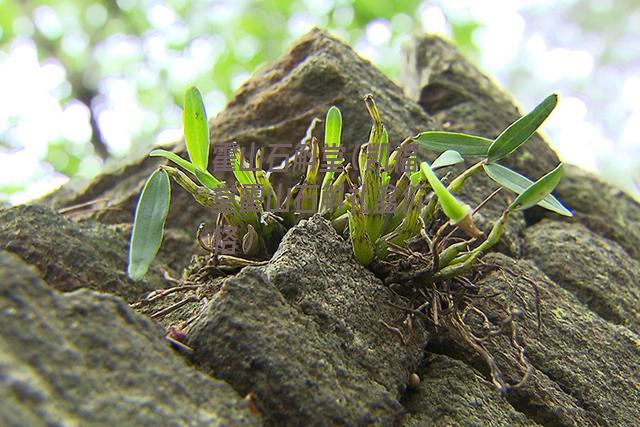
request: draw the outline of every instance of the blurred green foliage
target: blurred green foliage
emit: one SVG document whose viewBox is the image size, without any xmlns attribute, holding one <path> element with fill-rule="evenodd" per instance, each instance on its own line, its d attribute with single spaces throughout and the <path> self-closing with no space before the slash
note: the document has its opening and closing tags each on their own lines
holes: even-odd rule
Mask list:
<svg viewBox="0 0 640 427">
<path fill-rule="evenodd" d="M 47 191 L 64 176 L 88 178 L 99 172 L 104 165 L 127 156 L 143 155 L 154 142 L 179 138 L 181 96 L 191 84 L 201 88 L 210 115 L 222 109 L 239 85 L 261 66 L 284 53 L 296 39 L 314 25 L 326 28 L 345 40 L 394 79 L 398 74 L 401 41 L 415 32 L 426 30 L 447 33 L 464 53 L 476 61 L 521 100 L 528 110 L 544 92 L 561 91 L 567 113 L 559 112 L 558 124 L 549 123 L 550 133 L 565 160 L 605 172 L 605 176 L 638 196 L 638 144 L 634 144 L 640 110 L 640 80 L 636 77 L 640 55 L 637 43 L 638 0 L 623 0 L 612 9 L 595 0 L 569 0 L 559 3 L 499 2 L 407 0 L 402 2 L 351 0 L 166 0 L 0 0 L 0 161 L 13 167 L 0 172 L 0 199 L 24 200 Z"/>
<path fill-rule="evenodd" d="M 179 107 L 182 95 L 189 85 L 201 87 L 210 111 L 218 111 L 232 95 L 241 82 L 262 65 L 285 52 L 289 45 L 313 24 L 331 29 L 352 44 L 362 43 L 368 23 L 385 18 L 382 30 L 390 32 L 383 46 L 375 46 L 381 51 L 393 49 L 398 58 L 400 38 L 420 29 L 420 24 L 416 18 L 421 1 L 375 2 L 361 0 L 311 1 L 188 1 L 172 0 L 163 2 L 126 0 L 32 1 L 0 0 L 0 46 L 4 50 L 26 39 L 33 40 L 40 63 L 51 62 L 64 69 L 64 83 L 52 94 L 61 107 L 76 101 L 89 108 L 91 131 L 84 146 L 53 137 L 42 160 L 52 165 L 55 170 L 68 176 L 76 176 L 84 159 L 94 157 L 102 160 L 146 152 L 162 129 L 179 128 Z M 128 143 L 113 143 L 110 138 L 101 114 L 115 106 L 118 101 L 112 91 L 115 83 L 123 91 L 133 92 L 127 101 L 137 104 L 129 107 L 138 112 L 144 122 L 130 127 L 131 139 Z M 474 26 L 463 25 L 452 32 L 466 45 L 472 46 L 470 31 Z M 380 61 L 381 68 L 393 77 L 397 73 L 398 62 L 387 57 Z M 16 148 L 25 141 L 13 141 L 10 134 L 1 138 L 10 148 Z M 93 161 L 93 170 L 85 175 L 97 172 L 99 162 Z"/>
</svg>

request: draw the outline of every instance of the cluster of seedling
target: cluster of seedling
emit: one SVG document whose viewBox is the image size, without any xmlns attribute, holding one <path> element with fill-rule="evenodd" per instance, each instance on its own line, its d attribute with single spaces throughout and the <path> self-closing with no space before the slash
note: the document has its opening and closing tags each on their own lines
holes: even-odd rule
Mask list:
<svg viewBox="0 0 640 427">
<path fill-rule="evenodd" d="M 425 279 L 431 282 L 447 279 L 466 272 L 480 255 L 498 242 L 511 212 L 538 205 L 562 215 L 572 215 L 551 193 L 560 180 L 562 173 L 562 164 L 535 182 L 498 163 L 530 138 L 556 106 L 557 98 L 555 94 L 548 97 L 531 112 L 514 123 L 494 140 L 460 133 L 428 131 L 406 140 L 390 153 L 388 135 L 372 97 L 365 97 L 365 104 L 373 122 L 368 141 L 359 148 L 357 179 L 350 178 L 351 167 L 349 163 L 339 175 L 330 170 L 321 176 L 319 167 L 321 151 L 341 146 L 342 117 L 338 107 L 331 107 L 326 115 L 323 146 L 312 134 L 314 122 L 295 154 L 286 161 L 291 162 L 305 150 L 310 161 L 299 186 L 294 186 L 281 204 L 289 208 L 277 216 L 261 206 L 258 212 L 243 212 L 239 203 L 245 185 L 261 186 L 264 204 L 272 206 L 278 202 L 271 178 L 273 173 L 262 169 L 262 153 L 258 149 L 254 170 L 250 170 L 240 151 L 233 151 L 230 160 L 238 191 L 227 196 L 231 210 L 217 214 L 216 223 L 233 225 L 241 239 L 244 256 L 252 259 L 267 258 L 287 230 L 308 214 L 296 213 L 292 200 L 301 197 L 303 208 L 317 207 L 317 213 L 330 220 L 339 233 L 347 233 L 356 259 L 365 266 L 386 258 L 390 248 L 402 247 L 411 239 L 422 238 L 427 242 L 437 265 Z M 170 177 L 193 196 L 198 203 L 208 208 L 214 208 L 214 192 L 226 183 L 208 171 L 210 140 L 206 113 L 200 92 L 192 87 L 185 96 L 184 115 L 184 131 L 189 161 L 172 152 L 156 149 L 149 155 L 166 157 L 184 170 L 168 166 L 160 166 L 149 178 L 144 187 L 137 206 L 131 239 L 128 273 L 134 279 L 142 278 L 156 255 L 161 243 L 170 201 Z M 466 179 L 481 170 L 501 186 L 518 195 L 495 223 L 484 240 L 474 247 L 473 243 L 485 235 L 474 225 L 473 210 L 456 196 Z M 432 164 L 421 160 L 418 171 L 397 172 L 396 164 L 403 150 L 414 143 L 441 154 Z M 438 235 L 428 236 L 427 229 L 441 215 L 447 216 L 450 225 L 464 231 L 472 239 L 457 242 L 438 250 Z M 464 162 L 464 157 L 474 157 L 480 159 L 445 186 L 434 171 Z M 384 202 L 381 198 L 389 198 L 398 204 L 390 212 L 381 212 L 377 207 Z M 327 203 L 332 194 L 344 195 L 343 203 Z"/>
<path fill-rule="evenodd" d="M 216 224 L 233 226 L 241 240 L 241 256 L 216 254 L 216 242 L 203 243 L 201 234 L 203 225 L 198 228 L 197 240 L 211 252 L 202 271 L 207 270 L 211 261 L 215 271 L 224 273 L 269 258 L 286 232 L 301 219 L 316 213 L 330 221 L 336 230 L 350 241 L 355 258 L 381 276 L 406 302 L 407 320 L 420 315 L 437 327 L 443 325 L 486 359 L 493 381 L 503 392 L 511 387 L 504 381 L 493 357 L 485 346 L 486 339 L 505 333 L 511 337 L 511 345 L 518 351 L 520 363 L 527 369 L 521 385 L 531 371 L 516 333 L 515 312 L 498 327 L 491 326 L 487 316 L 475 307 L 468 293 L 477 293 L 477 289 L 464 274 L 476 264 L 478 257 L 499 242 L 511 213 L 537 205 L 564 216 L 573 215 L 551 193 L 561 179 L 562 164 L 535 182 L 498 163 L 517 149 L 533 135 L 557 104 L 557 95 L 550 95 L 532 111 L 512 124 L 494 140 L 460 133 L 427 131 L 405 140 L 394 150 L 390 149 L 389 138 L 372 97 L 366 96 L 364 102 L 373 122 L 368 141 L 359 148 L 356 165 L 346 164 L 342 170 L 321 172 L 320 155 L 341 146 L 342 118 L 338 107 L 331 107 L 326 114 L 323 145 L 312 135 L 318 122 L 315 118 L 295 153 L 280 166 L 292 165 L 297 156 L 305 155 L 309 160 L 305 173 L 281 202 L 272 183 L 273 170 L 262 170 L 262 151 L 257 151 L 254 168 L 250 168 L 240 151 L 234 150 L 229 156 L 236 192 L 228 192 L 225 198 L 229 209 L 224 212 L 213 212 L 220 197 L 216 190 L 230 185 L 208 171 L 210 143 L 207 117 L 200 92 L 192 87 L 186 94 L 183 119 L 188 161 L 167 150 L 155 149 L 150 155 L 164 157 L 181 167 L 161 166 L 151 174 L 144 187 L 137 206 L 131 239 L 128 272 L 133 279 L 142 279 L 159 250 L 170 202 L 170 178 L 190 193 L 199 204 L 211 209 Z M 458 193 L 469 176 L 483 171 L 501 187 L 473 209 L 459 199 Z M 474 214 L 503 187 L 517 194 L 485 235 L 474 223 Z M 246 186 L 260 187 L 262 200 L 256 211 L 243 211 L 241 201 Z M 466 157 L 478 160 L 445 184 L 434 172 L 462 163 Z M 473 311 L 485 319 L 486 338 L 478 337 L 464 319 Z M 439 154 L 434 162 L 418 161 L 415 152 L 406 157 L 406 151 L 410 143 Z M 396 168 L 398 162 L 407 161 L 418 168 Z M 388 202 L 394 204 L 389 211 L 378 207 Z M 267 207 L 279 206 L 277 215 Z M 196 272 L 196 283 L 202 279 Z"/>
</svg>

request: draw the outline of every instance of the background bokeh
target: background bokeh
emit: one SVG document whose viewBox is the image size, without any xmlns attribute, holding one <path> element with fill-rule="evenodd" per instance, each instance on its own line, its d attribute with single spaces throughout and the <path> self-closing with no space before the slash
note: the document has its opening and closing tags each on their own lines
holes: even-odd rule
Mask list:
<svg viewBox="0 0 640 427">
<path fill-rule="evenodd" d="M 210 117 L 220 110 L 235 91 L 258 67 L 284 53 L 294 40 L 314 25 L 329 28 L 393 78 L 397 78 L 401 43 L 414 32 L 427 31 L 444 34 L 454 41 L 461 50 L 516 96 L 523 108 L 529 109 L 551 92 L 561 93 L 561 103 L 543 129 L 563 159 L 598 173 L 640 200 L 640 0 L 454 0 L 450 1 L 284 0 L 169 0 L 78 0 L 32 1 L 0 0 L 0 200 L 18 203 L 38 197 L 71 178 L 79 184 L 126 157 L 142 155 L 154 144 L 180 138 L 180 103 L 186 87 L 195 84 L 202 90 Z"/>
</svg>

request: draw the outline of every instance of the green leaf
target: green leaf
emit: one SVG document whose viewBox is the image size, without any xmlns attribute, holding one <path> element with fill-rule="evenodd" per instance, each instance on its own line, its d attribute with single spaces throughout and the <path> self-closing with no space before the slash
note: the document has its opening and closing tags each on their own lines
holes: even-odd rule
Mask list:
<svg viewBox="0 0 640 427">
<path fill-rule="evenodd" d="M 518 173 L 498 164 L 484 164 L 483 166 L 488 176 L 500 185 L 518 194 L 522 193 L 533 184 L 533 181 Z M 537 205 L 549 210 L 565 216 L 573 216 L 572 212 L 570 211 L 556 198 L 550 194 L 540 201 Z"/>
<path fill-rule="evenodd" d="M 237 181 L 242 185 L 253 184 L 257 183 L 253 171 L 249 170 L 243 170 L 248 168 L 246 162 L 243 166 L 241 151 L 238 149 L 231 153 L 231 161 L 233 173 Z"/>
<path fill-rule="evenodd" d="M 362 144 L 359 149 L 358 160 L 358 169 L 361 179 L 364 180 L 364 174 L 366 170 L 367 157 L 367 153 L 368 149 L 366 145 L 367 144 Z"/>
<path fill-rule="evenodd" d="M 418 143 L 422 147 L 432 151 L 441 152 L 454 149 L 464 156 L 483 156 L 487 155 L 488 150 L 493 141 L 489 139 L 477 136 L 459 133 L 438 131 L 428 131 L 419 134 L 414 138 Z"/>
<path fill-rule="evenodd" d="M 432 169 L 436 169 L 451 166 L 463 162 L 464 160 L 458 151 L 454 150 L 447 150 L 440 155 L 431 165 Z"/>
<path fill-rule="evenodd" d="M 438 201 L 445 215 L 451 220 L 452 224 L 456 224 L 463 220 L 471 211 L 470 207 L 466 204 L 458 200 L 440 181 L 433 171 L 428 162 L 425 161 L 420 164 L 420 170 L 428 181 L 431 187 L 434 191 L 438 199 Z"/>
<path fill-rule="evenodd" d="M 333 106 L 328 110 L 326 117 L 325 124 L 325 146 L 336 147 L 340 145 L 341 132 L 342 126 L 342 118 L 340 110 L 337 107 Z"/>
<path fill-rule="evenodd" d="M 200 91 L 195 87 L 190 87 L 185 94 L 183 120 L 184 134 L 188 153 L 191 160 L 195 167 L 203 170 L 207 170 L 209 151 L 209 133 L 206 113 Z"/>
<path fill-rule="evenodd" d="M 168 174 L 163 169 L 157 169 L 146 182 L 137 205 L 131 238 L 129 254 L 128 275 L 134 280 L 140 280 L 146 273 L 151 263 L 155 257 L 162 241 L 165 221 L 169 210 L 170 198 L 170 186 Z"/>
<path fill-rule="evenodd" d="M 528 114 L 522 117 L 512 124 L 496 138 L 489 148 L 487 157 L 489 162 L 495 162 L 505 157 L 514 151 L 532 136 L 547 118 L 556 106 L 558 101 L 558 94 L 552 94 L 545 99 Z"/>
<path fill-rule="evenodd" d="M 424 176 L 421 170 L 419 170 L 410 174 L 410 185 L 412 186 L 416 186 L 421 182 L 424 177 Z"/>
<path fill-rule="evenodd" d="M 325 136 L 324 147 L 339 147 L 341 141 L 342 119 L 340 110 L 336 107 L 332 106 L 327 113 L 325 121 Z M 333 183 L 334 175 L 334 171 L 329 171 L 325 173 L 322 183 L 322 188 L 323 190 Z"/>
<path fill-rule="evenodd" d="M 218 179 L 206 170 L 203 171 L 196 168 L 193 164 L 174 153 L 161 149 L 155 149 L 148 155 L 154 157 L 163 157 L 172 161 L 184 169 L 196 176 L 199 182 L 210 189 L 214 189 L 223 185 L 223 182 Z"/>
<path fill-rule="evenodd" d="M 559 166 L 532 184 L 513 201 L 509 208 L 511 211 L 529 208 L 539 203 L 550 195 L 562 178 L 563 170 L 563 166 L 561 163 Z"/>
<path fill-rule="evenodd" d="M 380 142 L 378 162 L 381 166 L 388 167 L 388 160 L 389 138 L 386 128 L 383 128 L 381 137 Z"/>
<path fill-rule="evenodd" d="M 325 136 L 324 147 L 339 147 L 341 141 L 342 119 L 340 110 L 337 107 L 333 106 L 327 112 L 325 123 Z M 326 203 L 325 199 L 326 192 L 331 190 L 332 185 L 334 181 L 335 171 L 327 171 L 324 175 L 320 192 L 320 202 L 318 212 L 324 212 L 326 208 Z M 339 157 L 339 152 L 334 154 Z"/>
<path fill-rule="evenodd" d="M 195 171 L 196 167 L 190 162 L 182 158 L 176 154 L 172 152 L 162 149 L 153 149 L 149 154 L 149 156 L 154 157 L 163 157 L 175 163 L 179 166 L 191 173 L 195 175 Z"/>
<path fill-rule="evenodd" d="M 207 171 L 203 171 L 199 169 L 195 169 L 195 174 L 199 182 L 209 189 L 213 190 L 225 184 Z"/>
</svg>

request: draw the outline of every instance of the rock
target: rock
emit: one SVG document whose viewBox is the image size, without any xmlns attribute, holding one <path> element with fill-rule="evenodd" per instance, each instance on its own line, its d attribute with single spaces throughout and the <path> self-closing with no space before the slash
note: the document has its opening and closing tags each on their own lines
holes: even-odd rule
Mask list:
<svg viewBox="0 0 640 427">
<path fill-rule="evenodd" d="M 232 384 L 242 394 L 253 392 L 268 425 L 391 425 L 399 423 L 403 412 L 399 400 L 411 374 L 417 368 L 426 339 L 425 331 L 416 320 L 412 330 L 402 322 L 405 317 L 403 312 L 390 306 L 390 302 L 400 303 L 390 290 L 354 259 L 349 245 L 338 236 L 327 221 L 317 215 L 288 232 L 271 262 L 265 267 L 246 268 L 237 276 L 227 279 L 219 293 L 211 301 L 203 317 L 190 329 L 188 343 L 195 349 L 194 360 L 197 365 Z M 383 320 L 390 327 L 399 328 L 396 333 L 382 324 Z"/>
<path fill-rule="evenodd" d="M 495 268 L 476 282 L 484 295 L 499 295 L 492 298 L 479 298 L 475 305 L 490 316 L 490 320 L 495 326 L 506 318 L 513 308 L 523 312 L 523 318 L 517 321 L 519 341 L 525 345 L 527 358 L 534 368 L 531 377 L 525 387 L 507 392 L 507 399 L 518 411 L 527 415 L 531 420 L 544 425 L 633 425 L 640 416 L 640 407 L 628 403 L 640 401 L 640 379 L 637 374 L 640 367 L 640 337 L 625 327 L 607 321 L 578 301 L 575 295 L 550 280 L 529 261 L 511 259 L 501 254 L 490 254 L 483 259 Z M 522 377 L 525 369 L 518 361 L 518 351 L 511 346 L 508 336 L 484 344 L 494 356 L 505 377 L 514 384 Z M 475 352 L 463 349 L 459 340 L 440 337 L 441 341 L 431 349 L 464 360 L 487 376 L 486 364 Z M 536 288 L 539 296 L 542 325 L 540 332 L 536 333 Z"/>
<path fill-rule="evenodd" d="M 545 220 L 527 229 L 525 236 L 525 256 L 534 262 L 542 271 L 559 285 L 568 290 L 581 302 L 607 321 L 628 327 L 636 333 L 640 333 L 640 288 L 638 284 L 638 272 L 640 272 L 640 263 L 634 259 L 620 246 L 596 234 L 581 224 L 569 224 L 557 221 Z"/>
<path fill-rule="evenodd" d="M 556 191 L 556 192 L 575 213 L 575 220 L 584 225 L 594 232 L 622 246 L 635 260 L 640 261 L 640 204 L 619 190 L 604 182 L 593 174 L 568 164 L 565 168 L 565 174 Z"/>
<path fill-rule="evenodd" d="M 119 296 L 130 302 L 134 301 L 146 293 L 163 285 L 160 269 L 162 264 L 153 269 L 143 281 L 135 282 L 128 278 L 126 271 L 128 259 L 128 241 L 120 234 L 103 225 L 92 222 L 78 223 L 64 217 L 49 208 L 39 205 L 24 205 L 0 210 L 0 248 L 16 254 L 29 264 L 36 266 L 49 286 L 65 292 L 85 287 L 91 289 Z"/>
<path fill-rule="evenodd" d="M 640 381 L 634 373 L 638 368 L 638 336 L 631 330 L 607 320 L 626 325 L 637 330 L 637 299 L 639 266 L 614 243 L 598 237 L 583 227 L 560 222 L 556 215 L 552 226 L 540 224 L 525 230 L 526 244 L 517 236 L 513 239 L 525 250 L 519 254 L 532 260 L 558 283 L 554 283 L 529 262 L 515 260 L 496 254 L 485 256 L 484 262 L 497 265 L 500 270 L 477 281 L 485 295 L 500 291 L 517 292 L 524 300 L 507 301 L 504 297 L 478 300 L 478 305 L 496 323 L 508 316 L 513 306 L 526 308 L 526 329 L 521 333 L 527 345 L 527 356 L 534 367 L 527 387 L 508 393 L 507 399 L 517 411 L 527 415 L 530 421 L 548 425 L 632 424 L 638 416 L 636 408 L 625 407 L 625 401 L 637 401 Z M 408 44 L 405 54 L 403 85 L 406 93 L 436 119 L 438 127 L 494 138 L 520 115 L 511 98 L 445 41 L 435 36 L 420 36 Z M 581 171 L 567 167 L 567 178 L 558 188 L 558 196 L 577 213 L 576 219 L 598 233 L 619 243 L 633 256 L 637 257 L 638 239 L 636 231 L 640 210 L 637 204 Z M 506 164 L 531 178 L 537 178 L 557 164 L 558 158 L 537 134 L 530 141 L 506 160 Z M 462 359 L 487 376 L 486 362 L 474 351 L 465 348 L 458 335 L 443 333 L 432 338 L 429 349 Z M 523 367 L 519 365 L 517 352 L 512 350 L 508 339 L 500 338 L 490 347 L 508 379 L 515 383 L 523 376 Z M 535 293 L 528 278 L 534 281 L 540 293 L 543 328 L 539 335 L 535 334 Z M 541 210 L 533 209 L 527 212 L 526 221 L 531 224 L 541 219 Z M 493 183 L 475 180 L 472 186 L 486 191 Z M 475 381 L 461 382 L 473 390 Z M 461 424 L 468 423 L 468 418 L 462 418 Z"/>
<path fill-rule="evenodd" d="M 315 28 L 300 39 L 286 55 L 257 72 L 255 76 L 244 84 L 224 111 L 215 118 L 211 131 L 211 138 L 218 142 L 230 142 L 235 140 L 245 145 L 255 142 L 257 146 L 267 146 L 275 142 L 295 143 L 303 137 L 313 117 L 323 119 L 329 107 L 336 104 L 341 110 L 343 117 L 343 140 L 349 153 L 368 139 L 371 123 L 363 101 L 365 95 L 372 94 L 389 133 L 390 140 L 396 144 L 422 130 L 433 127 L 433 120 L 415 103 L 405 97 L 402 90 L 369 62 L 356 54 L 353 49 L 324 31 Z M 323 129 L 319 129 L 319 136 L 323 136 Z"/>
<path fill-rule="evenodd" d="M 522 114 L 514 104 L 513 98 L 461 54 L 456 48 L 439 36 L 433 35 L 422 35 L 414 38 L 404 46 L 401 83 L 409 97 L 419 103 L 436 121 L 436 126 L 451 131 L 469 133 L 494 139 Z M 507 165 L 528 176 L 537 179 L 555 167 L 559 161 L 557 156 L 546 142 L 537 134 L 504 161 Z M 540 101 L 547 95 L 542 94 Z"/>
<path fill-rule="evenodd" d="M 350 249 L 322 219 L 313 218 L 291 231 L 271 262 L 267 266 L 247 268 L 224 283 L 186 337 L 195 350 L 193 362 L 208 373 L 227 382 L 237 391 L 187 366 L 165 347 L 159 330 L 117 298 L 84 290 L 61 294 L 44 286 L 69 291 L 81 287 L 113 293 L 129 301 L 161 285 L 159 271 L 166 265 L 178 270 L 194 251 L 193 235 L 199 223 L 213 218 L 180 189 L 174 191 L 165 248 L 146 283 L 132 285 L 124 276 L 129 231 L 138 194 L 148 175 L 163 160 L 146 158 L 100 176 L 85 190 L 70 197 L 66 188 L 46 199 L 48 205 L 66 210 L 66 218 L 40 206 L 0 209 L 0 246 L 20 256 L 4 255 L 0 270 L 0 409 L 0 424 L 53 424 L 245 424 L 253 422 L 239 396 L 250 394 L 249 405 L 262 412 L 265 425 L 388 425 L 433 423 L 543 425 L 634 425 L 640 414 L 633 402 L 640 401 L 640 339 L 637 334 L 637 308 L 631 303 L 638 294 L 638 206 L 584 173 L 567 167 L 567 178 L 557 192 L 578 215 L 569 222 L 550 221 L 535 209 L 513 216 L 500 250 L 512 257 L 490 253 L 472 279 L 486 298 L 472 299 L 494 325 L 501 324 L 514 308 L 518 310 L 516 342 L 523 344 L 532 367 L 526 386 L 508 391 L 503 399 L 492 386 L 486 360 L 453 330 L 442 327 L 429 332 L 415 319 L 410 331 L 403 312 L 387 304 L 401 301 L 353 259 Z M 257 72 L 222 113 L 211 122 L 213 141 L 263 145 L 298 142 L 313 117 L 322 117 L 331 104 L 341 107 L 345 124 L 344 139 L 350 149 L 367 139 L 370 125 L 361 97 L 373 93 L 394 143 L 424 130 L 440 129 L 475 133 L 493 138 L 521 114 L 508 96 L 443 40 L 430 36 L 422 37 L 407 50 L 406 91 L 410 97 L 339 40 L 314 29 L 279 60 Z M 553 168 L 559 159 L 537 134 L 505 163 L 534 179 Z M 519 382 L 526 370 L 509 336 L 498 336 L 484 343 L 508 382 Z M 498 186 L 482 174 L 472 177 L 459 196 L 474 207 Z M 478 221 L 485 231 L 510 201 L 504 191 L 481 211 Z M 415 392 L 404 389 L 414 371 L 423 379 Z M 471 314 L 466 318 L 472 331 L 482 333 L 482 320 Z M 536 333 L 536 300 L 540 297 L 542 330 Z M 429 353 L 423 367 L 418 369 L 425 346 Z M 183 143 L 169 147 L 184 156 Z M 46 284 L 24 262 L 36 266 Z"/>
<path fill-rule="evenodd" d="M 189 366 L 166 345 L 159 327 L 134 312 L 121 299 L 87 290 L 62 294 L 49 288 L 32 268 L 16 256 L 0 250 L 0 422 L 3 426 L 76 425 L 135 425 L 146 426 L 169 425 L 259 425 L 258 420 L 248 411 L 246 402 L 225 383 L 211 378 Z"/>
<path fill-rule="evenodd" d="M 529 419 L 510 405 L 505 399 L 501 398 L 494 386 L 476 371 L 461 361 L 442 355 L 428 354 L 425 359 L 423 368 L 420 372 L 423 379 L 417 390 L 407 393 L 403 401 L 408 413 L 402 423 L 404 427 L 467 425 L 481 426 L 490 425 L 529 426 L 538 424 Z"/>
</svg>

